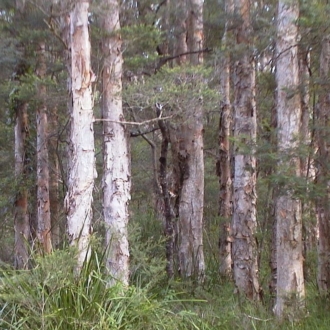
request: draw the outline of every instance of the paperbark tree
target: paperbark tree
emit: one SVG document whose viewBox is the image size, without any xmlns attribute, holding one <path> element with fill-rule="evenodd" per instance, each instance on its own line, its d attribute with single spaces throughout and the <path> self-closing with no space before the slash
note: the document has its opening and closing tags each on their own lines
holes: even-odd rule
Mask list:
<svg viewBox="0 0 330 330">
<path fill-rule="evenodd" d="M 278 174 L 287 177 L 300 177 L 300 161 L 298 157 L 290 155 L 290 151 L 297 147 L 301 120 L 301 109 L 300 96 L 298 92 L 299 80 L 298 51 L 297 47 L 298 35 L 297 21 L 299 16 L 299 10 L 298 1 L 294 0 L 289 1 L 279 0 L 278 6 L 276 51 L 277 55 L 276 77 L 277 85 L 277 99 L 278 151 L 281 156 L 278 166 Z M 301 201 L 293 195 L 295 194 L 286 181 L 279 189 L 275 209 L 276 219 L 277 285 L 276 304 L 274 310 L 278 318 L 282 318 L 300 309 L 301 301 L 304 297 L 304 290 L 302 242 Z"/>
<path fill-rule="evenodd" d="M 102 94 L 103 98 L 102 107 L 103 114 L 104 146 L 103 203 L 103 210 L 106 227 L 106 240 L 108 251 L 106 257 L 106 261 L 107 269 L 113 278 L 110 284 L 120 281 L 127 285 L 129 278 L 129 253 L 127 235 L 127 227 L 129 218 L 128 209 L 128 205 L 130 198 L 130 189 L 131 185 L 130 174 L 130 155 L 128 145 L 128 135 L 125 126 L 119 123 L 124 120 L 122 104 L 122 58 L 119 13 L 119 5 L 117 0 L 102 0 L 102 6 L 103 10 L 102 17 L 102 25 L 104 33 L 102 44 L 102 49 L 104 60 L 103 64 L 102 81 L 103 85 Z"/>
<path fill-rule="evenodd" d="M 323 38 L 320 59 L 320 80 L 323 88 L 320 93 L 319 102 L 316 115 L 317 119 L 316 127 L 317 127 L 316 131 L 318 150 L 318 168 L 317 183 L 323 188 L 323 195 L 319 197 L 316 204 L 319 227 L 318 256 L 318 266 L 317 279 L 319 290 L 323 295 L 329 293 L 330 287 L 330 262 L 329 258 L 330 252 L 330 227 L 329 186 L 329 157 L 330 145 L 328 133 L 330 120 L 329 111 L 330 102 L 328 88 L 328 80 L 330 68 L 330 36 L 328 35 Z"/>
<path fill-rule="evenodd" d="M 91 86 L 94 79 L 94 75 L 91 68 L 90 53 L 90 45 L 88 25 L 88 17 L 89 1 L 79 0 L 73 6 L 70 16 L 71 60 L 72 103 L 70 141 L 70 150 L 68 187 L 68 191 L 65 200 L 65 204 L 67 215 L 68 234 L 71 245 L 77 246 L 78 252 L 78 257 L 77 270 L 79 271 L 85 259 L 89 259 L 89 240 L 91 232 L 92 209 L 91 208 L 94 179 L 96 177 L 94 147 L 93 112 L 92 91 Z"/>
<path fill-rule="evenodd" d="M 260 291 L 258 275 L 257 252 L 257 246 L 255 237 L 257 224 L 256 219 L 256 159 L 254 154 L 254 150 L 256 141 L 256 127 L 255 78 L 255 61 L 251 50 L 252 28 L 250 18 L 250 0 L 234 0 L 234 9 L 238 19 L 236 30 L 236 41 L 238 49 L 237 59 L 235 63 L 235 71 L 234 86 L 235 90 L 234 99 L 234 136 L 235 140 L 234 153 L 233 205 L 232 230 L 232 247 L 233 269 L 234 280 L 239 293 L 251 299 L 259 300 Z"/>
<path fill-rule="evenodd" d="M 48 122 L 46 104 L 46 87 L 42 81 L 45 77 L 46 73 L 45 50 L 45 42 L 39 42 L 37 76 L 41 81 L 38 87 L 38 105 L 36 117 L 37 123 L 37 238 L 42 248 L 45 253 L 50 253 L 52 249 L 51 234 L 51 221 L 50 208 L 49 185 L 49 177 L 48 144 Z"/>
<path fill-rule="evenodd" d="M 177 154 L 178 163 L 180 168 L 181 186 L 179 204 L 179 222 L 180 232 L 179 254 L 180 272 L 183 277 L 190 277 L 194 275 L 199 281 L 203 281 L 205 269 L 204 255 L 203 250 L 203 220 L 204 198 L 204 170 L 203 147 L 203 108 L 201 104 L 195 104 L 189 109 L 185 109 L 183 116 L 183 122 L 179 128 L 179 132 L 176 132 L 178 145 Z M 188 12 L 186 16 L 188 21 L 188 26 L 185 39 L 181 37 L 178 40 L 178 45 L 177 49 L 183 49 L 187 48 L 192 54 L 190 54 L 190 64 L 195 65 L 202 63 L 203 59 L 202 52 L 192 53 L 203 49 L 203 1 L 197 0 L 189 0 L 186 5 Z"/>
<path fill-rule="evenodd" d="M 219 215 L 223 221 L 221 225 L 219 245 L 220 249 L 220 274 L 230 276 L 232 272 L 231 241 L 231 228 L 230 219 L 232 215 L 232 189 L 231 166 L 231 162 L 230 141 L 232 116 L 230 94 L 230 66 L 229 39 L 231 39 L 230 26 L 232 21 L 231 17 L 234 11 L 234 5 L 233 0 L 226 0 L 225 5 L 226 20 L 225 31 L 222 40 L 222 46 L 224 50 L 222 54 L 220 66 L 221 70 L 220 79 L 220 95 L 221 99 L 220 104 L 219 141 L 219 158 L 217 164 L 217 173 L 219 177 L 220 190 L 219 197 Z"/>
<path fill-rule="evenodd" d="M 20 269 L 28 268 L 29 253 L 28 248 L 29 250 L 30 228 L 28 206 L 28 188 L 26 187 L 27 167 L 28 164 L 26 148 L 27 140 L 29 133 L 28 115 L 27 113 L 28 103 L 18 101 L 15 111 L 16 111 L 15 138 L 15 175 L 18 186 L 18 191 L 15 202 L 14 220 L 15 242 L 14 248 L 15 268 Z"/>
</svg>

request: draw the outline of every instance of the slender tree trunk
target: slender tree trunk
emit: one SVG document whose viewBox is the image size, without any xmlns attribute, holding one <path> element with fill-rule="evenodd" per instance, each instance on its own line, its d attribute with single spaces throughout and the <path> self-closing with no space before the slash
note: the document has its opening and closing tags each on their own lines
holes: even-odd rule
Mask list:
<svg viewBox="0 0 330 330">
<path fill-rule="evenodd" d="M 128 136 L 125 126 L 117 123 L 124 120 L 124 116 L 122 106 L 122 61 L 119 13 L 119 5 L 117 0 L 104 0 L 103 5 L 104 15 L 102 23 L 105 34 L 102 45 L 104 60 L 102 81 L 103 79 L 103 108 L 104 130 L 104 165 L 103 188 L 103 208 L 106 227 L 106 242 L 108 246 L 107 261 L 107 268 L 113 279 L 110 284 L 114 284 L 117 280 L 122 282 L 127 285 L 129 280 L 129 254 L 127 234 L 127 227 L 129 218 L 128 209 L 128 205 L 130 198 L 130 189 L 131 185 L 130 176 L 130 158 L 128 144 Z"/>
<path fill-rule="evenodd" d="M 235 0 L 235 10 L 240 19 L 240 23 L 237 27 L 236 33 L 237 39 L 237 44 L 241 47 L 245 47 L 245 51 L 240 50 L 239 58 L 235 64 L 235 92 L 234 109 L 235 113 L 234 122 L 234 135 L 235 139 L 234 156 L 234 163 L 233 200 L 234 206 L 232 222 L 232 233 L 233 241 L 232 245 L 233 273 L 236 286 L 240 294 L 246 295 L 250 299 L 259 300 L 260 291 L 258 275 L 257 252 L 257 247 L 255 235 L 257 226 L 256 217 L 256 159 L 254 154 L 254 150 L 256 141 L 256 127 L 255 80 L 255 62 L 250 49 L 251 45 L 250 42 L 252 31 L 250 19 L 250 0 L 241 1 Z"/>
<path fill-rule="evenodd" d="M 314 149 L 312 146 L 312 140 L 310 126 L 311 111 L 310 104 L 310 74 L 309 70 L 310 66 L 310 49 L 299 49 L 299 80 L 301 107 L 301 126 L 300 130 L 301 138 L 301 143 L 303 151 L 300 160 L 301 176 L 305 183 L 306 187 L 303 200 L 302 201 L 302 230 L 303 254 L 304 260 L 310 251 L 316 248 L 316 244 L 318 233 L 316 222 L 316 209 L 314 201 L 311 200 L 310 195 L 310 186 L 315 180 L 315 164 L 313 158 Z M 304 276 L 307 280 L 307 275 L 311 274 L 309 267 L 304 267 Z"/>
<path fill-rule="evenodd" d="M 329 35 L 323 38 L 320 60 L 320 80 L 324 85 L 319 98 L 319 102 L 316 115 L 317 120 L 316 127 L 316 132 L 318 148 L 318 168 L 317 183 L 323 187 L 323 194 L 317 199 L 317 212 L 319 227 L 318 258 L 318 270 L 317 279 L 319 290 L 322 294 L 328 294 L 330 290 L 330 212 L 329 199 L 330 195 L 329 190 L 329 154 L 330 150 L 329 133 L 328 135 L 330 119 L 329 112 L 330 103 L 328 87 L 329 88 L 327 81 L 330 69 L 330 37 Z"/>
<path fill-rule="evenodd" d="M 187 24 L 188 16 L 187 1 L 189 0 L 180 0 L 176 2 L 176 10 L 175 33 L 176 41 L 174 49 L 174 55 L 178 55 L 181 54 L 186 53 L 188 49 L 187 40 Z M 187 59 L 186 55 L 182 56 L 181 56 L 176 59 L 176 63 L 179 65 L 186 63 Z"/>
<path fill-rule="evenodd" d="M 159 125 L 162 135 L 162 139 L 160 159 L 160 167 L 159 174 L 160 182 L 164 203 L 165 226 L 166 248 L 166 257 L 167 261 L 166 270 L 169 278 L 172 278 L 174 275 L 174 236 L 175 232 L 174 227 L 172 211 L 170 194 L 169 190 L 167 170 L 168 152 L 170 140 L 170 135 L 169 130 L 167 126 L 163 121 L 159 121 Z M 157 109 L 157 114 L 159 117 L 161 109 Z"/>
<path fill-rule="evenodd" d="M 89 1 L 80 0 L 75 3 L 70 15 L 71 57 L 71 61 L 72 69 L 71 74 L 73 102 L 71 116 L 70 149 L 69 170 L 68 191 L 65 200 L 68 226 L 67 231 L 71 244 L 77 246 L 78 250 L 78 271 L 82 266 L 83 262 L 89 258 L 89 240 L 91 232 L 92 208 L 91 208 L 94 179 L 96 175 L 95 165 L 94 146 L 93 113 L 92 92 L 91 85 L 94 78 L 91 67 L 90 56 L 90 45 L 88 27 L 88 17 Z"/>
<path fill-rule="evenodd" d="M 58 121 L 57 108 L 54 106 L 50 114 L 50 128 L 49 149 L 49 158 L 50 170 L 49 177 L 50 181 L 49 186 L 50 211 L 51 215 L 51 226 L 52 244 L 55 249 L 59 247 L 60 242 L 61 238 L 60 227 L 60 214 L 59 191 L 59 183 L 60 175 L 58 155 L 58 135 L 57 137 Z"/>
<path fill-rule="evenodd" d="M 16 112 L 15 137 L 15 175 L 18 185 L 18 191 L 15 202 L 14 220 L 15 242 L 14 250 L 15 260 L 15 268 L 20 269 L 24 269 L 28 267 L 29 253 L 29 246 L 28 242 L 30 237 L 30 228 L 28 208 L 28 189 L 26 185 L 27 172 L 26 145 L 29 132 L 28 116 L 27 109 L 29 104 L 18 101 Z"/>
<path fill-rule="evenodd" d="M 44 253 L 50 253 L 52 249 L 51 234 L 51 221 L 50 208 L 49 185 L 49 172 L 48 149 L 48 122 L 46 104 L 46 87 L 42 82 L 38 87 L 38 91 L 39 105 L 37 109 L 37 114 L 36 118 L 37 122 L 37 237 Z M 46 73 L 45 50 L 45 42 L 39 42 L 37 75 L 42 81 L 45 77 Z"/>
<path fill-rule="evenodd" d="M 299 73 L 297 47 L 298 33 L 296 22 L 299 16 L 299 10 L 298 1 L 290 1 L 280 0 L 278 7 L 277 30 L 277 69 L 276 73 L 277 87 L 277 113 L 278 135 L 278 151 L 282 158 L 278 165 L 278 174 L 291 177 L 300 177 L 300 161 L 298 157 L 289 157 L 290 150 L 298 146 L 297 138 L 300 132 L 301 118 L 301 105 L 298 91 L 299 81 Z M 285 181 L 284 186 L 280 188 L 276 199 L 277 243 L 277 291 L 275 313 L 280 319 L 299 310 L 301 306 L 301 301 L 304 297 L 304 281 L 303 272 L 302 239 L 301 202 L 294 196 L 294 192 L 289 188 Z"/>
<path fill-rule="evenodd" d="M 230 60 L 228 38 L 228 31 L 234 9 L 233 0 L 226 0 L 226 10 L 225 10 L 227 18 L 224 34 L 222 40 L 222 45 L 225 49 L 221 59 L 220 92 L 221 96 L 220 107 L 219 138 L 219 159 L 217 163 L 217 173 L 219 177 L 220 190 L 219 199 L 219 215 L 221 219 L 220 238 L 219 242 L 220 252 L 220 274 L 228 276 L 231 276 L 232 270 L 231 243 L 232 244 L 230 219 L 232 215 L 232 186 L 231 163 L 230 145 L 231 123 L 231 118 L 230 81 Z"/>
</svg>

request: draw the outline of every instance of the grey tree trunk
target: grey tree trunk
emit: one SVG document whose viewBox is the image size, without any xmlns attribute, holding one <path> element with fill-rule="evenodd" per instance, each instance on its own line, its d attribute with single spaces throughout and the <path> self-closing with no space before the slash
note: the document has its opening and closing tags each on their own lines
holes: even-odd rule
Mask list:
<svg viewBox="0 0 330 330">
<path fill-rule="evenodd" d="M 27 156 L 26 143 L 29 133 L 28 114 L 27 112 L 28 104 L 19 101 L 16 111 L 15 138 L 15 175 L 19 188 L 17 193 L 15 202 L 14 219 L 15 243 L 14 248 L 15 268 L 20 269 L 24 269 L 28 267 L 29 253 L 30 228 L 28 208 L 28 188 L 26 187 L 27 163 Z"/>
<path fill-rule="evenodd" d="M 68 191 L 65 200 L 65 204 L 67 215 L 67 230 L 70 241 L 72 245 L 77 246 L 78 252 L 78 256 L 77 271 L 82 267 L 84 260 L 88 260 L 89 256 L 89 242 L 91 231 L 92 209 L 91 207 L 94 182 L 96 175 L 94 149 L 93 113 L 92 90 L 91 85 L 94 79 L 94 75 L 91 68 L 90 53 L 90 45 L 88 25 L 88 17 L 89 1 L 79 0 L 74 5 L 70 15 L 71 59 L 71 66 L 72 96 L 73 102 L 71 114 L 70 151 L 69 168 Z"/>
<path fill-rule="evenodd" d="M 128 135 L 125 126 L 119 123 L 124 120 L 122 105 L 122 59 L 119 14 L 119 5 L 117 0 L 103 0 L 102 24 L 105 34 L 102 44 L 102 49 L 104 58 L 102 78 L 103 86 L 102 94 L 103 98 L 104 142 L 103 206 L 104 218 L 106 226 L 106 242 L 108 246 L 108 251 L 106 257 L 107 269 L 109 273 L 113 278 L 109 285 L 114 284 L 117 280 L 127 285 L 129 278 L 129 254 L 127 234 L 127 227 L 129 219 L 128 209 L 128 205 L 130 198 L 130 189 L 131 185 L 130 174 L 130 155 L 128 145 Z"/>
<path fill-rule="evenodd" d="M 60 221 L 60 211 L 59 194 L 59 190 L 60 170 L 58 156 L 58 142 L 57 137 L 58 121 L 57 108 L 54 106 L 50 114 L 49 127 L 50 132 L 49 143 L 49 162 L 50 166 L 49 181 L 50 179 L 49 188 L 50 207 L 51 219 L 51 225 L 52 245 L 54 249 L 58 248 L 61 240 Z"/>
<path fill-rule="evenodd" d="M 179 199 L 179 249 L 178 253 L 179 257 L 180 270 L 182 277 L 188 277 L 195 276 L 201 283 L 204 278 L 205 266 L 203 248 L 203 220 L 204 198 L 204 170 L 203 147 L 203 109 L 201 104 L 196 103 L 189 109 L 185 109 L 183 116 L 183 122 L 179 127 L 179 132 L 175 133 L 176 137 L 171 138 L 171 143 L 177 142 L 177 152 L 176 156 L 180 171 L 180 179 L 181 185 Z M 177 41 L 178 45 L 177 50 L 180 51 L 187 49 L 191 52 L 202 51 L 203 43 L 203 1 L 199 0 L 191 0 L 189 1 L 180 1 L 181 8 L 186 10 L 186 14 L 182 13 L 185 18 L 186 37 L 184 39 L 181 33 Z M 201 64 L 203 59 L 202 52 L 190 55 L 190 63 L 193 65 Z M 181 63 L 185 60 L 181 57 Z"/>
<path fill-rule="evenodd" d="M 278 6 L 277 31 L 277 42 L 276 46 L 277 60 L 276 78 L 277 82 L 277 100 L 278 152 L 282 156 L 278 166 L 278 174 L 287 177 L 300 177 L 300 161 L 298 157 L 290 155 L 290 151 L 298 146 L 298 140 L 301 121 L 301 109 L 300 96 L 297 92 L 299 84 L 299 72 L 297 48 L 298 34 L 297 22 L 299 15 L 298 0 L 290 1 L 280 0 Z M 277 317 L 281 319 L 298 311 L 303 306 L 302 302 L 305 294 L 303 271 L 302 240 L 301 202 L 295 196 L 288 183 L 284 182 L 278 193 L 276 200 L 275 214 L 276 218 L 277 286 L 276 303 L 274 310 Z"/>
<path fill-rule="evenodd" d="M 176 40 L 174 50 L 174 55 L 184 54 L 188 51 L 187 38 L 187 23 L 188 17 L 187 0 L 180 0 L 175 3 L 176 9 L 176 18 L 174 31 Z M 179 65 L 186 63 L 187 59 L 187 55 L 182 55 L 184 56 L 180 56 L 176 59 L 176 63 Z"/>
<path fill-rule="evenodd" d="M 317 123 L 316 127 L 318 151 L 318 168 L 317 183 L 322 186 L 323 191 L 323 195 L 318 198 L 316 208 L 317 206 L 317 212 L 319 228 L 318 255 L 318 265 L 317 280 L 320 293 L 324 294 L 328 294 L 330 290 L 330 239 L 330 230 L 329 181 L 329 157 L 330 147 L 328 129 L 330 121 L 329 110 L 330 102 L 328 89 L 324 88 L 321 92 L 317 109 Z M 323 38 L 320 60 L 320 81 L 326 82 L 328 78 L 330 69 L 330 36 L 328 35 Z"/>
<path fill-rule="evenodd" d="M 232 267 L 231 244 L 232 244 L 230 219 L 232 215 L 232 192 L 230 136 L 231 135 L 232 107 L 230 97 L 230 57 L 228 39 L 232 36 L 229 30 L 229 26 L 231 23 L 231 17 L 234 11 L 234 7 L 233 0 L 225 0 L 226 23 L 225 30 L 222 40 L 222 47 L 225 49 L 222 55 L 220 67 L 221 68 L 220 81 L 220 95 L 221 99 L 220 104 L 219 141 L 219 159 L 217 163 L 217 173 L 219 177 L 220 190 L 219 197 L 219 216 L 221 217 L 220 238 L 219 242 L 220 252 L 220 274 L 228 276 L 232 276 Z"/>
<path fill-rule="evenodd" d="M 50 253 L 52 249 L 51 234 L 51 223 L 49 187 L 48 135 L 48 121 L 46 105 L 46 87 L 42 82 L 38 87 L 38 97 L 39 105 L 37 109 L 37 114 L 36 118 L 37 122 L 37 238 L 44 253 Z M 38 58 L 38 62 L 37 75 L 41 80 L 45 78 L 46 72 L 45 45 L 44 41 L 39 43 Z"/>
<path fill-rule="evenodd" d="M 233 199 L 232 236 L 233 240 L 232 247 L 233 269 L 234 280 L 239 293 L 246 296 L 250 299 L 259 300 L 260 291 L 258 275 L 257 252 L 257 246 L 255 237 L 257 224 L 256 219 L 256 203 L 257 199 L 256 190 L 256 159 L 254 154 L 254 150 L 256 141 L 256 128 L 255 77 L 255 62 L 250 50 L 252 34 L 252 28 L 250 20 L 250 0 L 235 0 L 235 13 L 239 17 L 240 21 L 236 29 L 237 44 L 240 48 L 239 57 L 235 64 L 235 77 L 234 84 L 235 88 L 234 105 L 234 136 L 235 140 L 234 153 L 234 163 Z"/>
</svg>

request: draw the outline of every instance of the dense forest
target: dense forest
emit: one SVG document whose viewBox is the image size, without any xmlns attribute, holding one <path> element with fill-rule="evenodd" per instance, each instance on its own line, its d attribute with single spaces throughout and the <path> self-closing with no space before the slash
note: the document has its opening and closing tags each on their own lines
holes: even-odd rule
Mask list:
<svg viewBox="0 0 330 330">
<path fill-rule="evenodd" d="M 0 329 L 328 329 L 330 325 L 330 41 L 330 4 L 326 0 L 0 0 L 0 215 Z"/>
</svg>

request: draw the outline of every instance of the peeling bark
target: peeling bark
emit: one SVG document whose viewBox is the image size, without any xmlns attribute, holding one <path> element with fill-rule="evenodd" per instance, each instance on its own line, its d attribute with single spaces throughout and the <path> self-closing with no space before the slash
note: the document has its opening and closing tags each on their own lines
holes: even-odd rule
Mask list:
<svg viewBox="0 0 330 330">
<path fill-rule="evenodd" d="M 298 90 L 299 82 L 298 51 L 297 47 L 298 33 L 296 22 L 299 16 L 299 10 L 298 1 L 284 1 L 280 0 L 278 8 L 277 29 L 277 42 L 276 46 L 277 58 L 277 69 L 276 73 L 277 87 L 277 98 L 278 152 L 282 157 L 278 165 L 278 174 L 290 177 L 300 177 L 300 158 L 290 156 L 290 150 L 297 147 L 301 121 L 301 105 Z M 302 226 L 301 201 L 296 198 L 293 191 L 286 182 L 279 189 L 276 201 L 276 223 L 277 267 L 277 288 L 276 303 L 274 310 L 277 317 L 281 319 L 300 310 L 303 305 L 303 300 L 305 293 L 303 271 L 302 240 Z"/>
<path fill-rule="evenodd" d="M 121 37 L 119 33 L 120 26 L 119 17 L 119 5 L 117 0 L 103 0 L 102 26 L 106 34 L 103 38 L 102 45 L 104 60 L 102 76 L 103 88 L 102 92 L 103 98 L 102 108 L 104 121 L 104 150 L 103 199 L 103 206 L 104 218 L 106 226 L 106 240 L 108 251 L 106 257 L 107 270 L 112 277 L 109 284 L 113 285 L 117 280 L 127 285 L 129 280 L 129 256 L 127 227 L 129 219 L 128 208 L 130 197 L 131 178 L 130 177 L 130 155 L 128 145 L 128 133 L 125 126 L 117 123 L 121 121 L 125 121 L 122 106 L 122 66 Z"/>
<path fill-rule="evenodd" d="M 255 236 L 257 227 L 256 214 L 256 203 L 257 199 L 256 190 L 256 159 L 254 154 L 254 150 L 256 141 L 256 127 L 255 80 L 255 61 L 250 49 L 251 45 L 252 32 L 252 28 L 250 20 L 250 0 L 241 1 L 235 0 L 235 11 L 240 19 L 240 23 L 236 29 L 236 44 L 244 48 L 235 64 L 235 77 L 234 84 L 235 88 L 234 105 L 234 136 L 235 140 L 234 153 L 233 207 L 232 228 L 232 236 L 233 240 L 232 247 L 233 269 L 234 280 L 239 293 L 251 299 L 256 300 L 260 300 L 260 293 L 257 258 L 257 244 Z"/>
<path fill-rule="evenodd" d="M 65 200 L 65 206 L 67 214 L 67 220 L 68 226 L 67 231 L 71 245 L 77 246 L 78 252 L 78 261 L 77 265 L 78 271 L 82 266 L 84 261 L 89 259 L 89 242 L 91 231 L 92 209 L 91 207 L 94 184 L 94 180 L 96 176 L 94 146 L 93 114 L 92 91 L 91 85 L 94 79 L 90 60 L 90 45 L 88 27 L 88 17 L 89 1 L 80 0 L 75 3 L 70 15 L 71 59 L 71 68 L 72 96 L 73 102 L 71 114 L 70 149 L 68 191 Z"/>
</svg>

